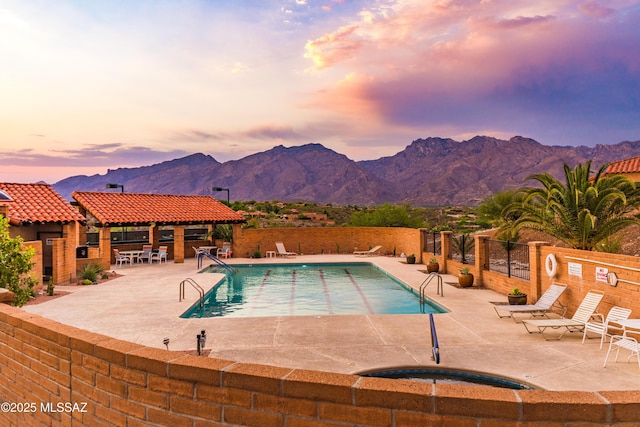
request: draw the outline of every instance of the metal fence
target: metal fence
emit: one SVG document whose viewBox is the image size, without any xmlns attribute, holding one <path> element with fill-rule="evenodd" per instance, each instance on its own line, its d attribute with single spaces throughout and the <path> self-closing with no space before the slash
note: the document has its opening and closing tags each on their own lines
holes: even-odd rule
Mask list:
<svg viewBox="0 0 640 427">
<path fill-rule="evenodd" d="M 525 280 L 529 280 L 530 276 L 529 248 L 528 244 L 508 241 L 496 240 L 486 240 L 487 250 L 487 255 L 485 269 L 506 275 L 506 276 Z"/>
<path fill-rule="evenodd" d="M 441 232 L 432 232 L 425 230 L 421 230 L 422 235 L 424 244 L 423 251 L 424 252 L 430 253 L 434 255 L 441 255 Z"/>
<path fill-rule="evenodd" d="M 449 234 L 448 236 L 450 240 L 449 245 L 449 251 L 448 258 L 454 260 L 461 262 L 465 264 L 475 265 L 475 239 L 471 236 L 467 234 L 458 234 L 460 235 Z"/>
</svg>

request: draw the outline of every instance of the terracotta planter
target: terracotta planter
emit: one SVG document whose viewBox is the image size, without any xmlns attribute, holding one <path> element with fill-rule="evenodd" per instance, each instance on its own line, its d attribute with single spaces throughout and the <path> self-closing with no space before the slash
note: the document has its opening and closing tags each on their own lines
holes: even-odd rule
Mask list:
<svg viewBox="0 0 640 427">
<path fill-rule="evenodd" d="M 427 271 L 428 273 L 437 272 L 439 271 L 439 263 L 429 263 L 425 266 L 427 267 Z"/>
<path fill-rule="evenodd" d="M 508 294 L 507 296 L 510 305 L 525 305 L 527 302 L 527 296 L 526 294 L 516 295 L 512 295 Z"/>
<path fill-rule="evenodd" d="M 466 288 L 469 287 L 473 286 L 474 278 L 473 273 L 468 273 L 470 274 L 460 274 L 458 277 L 460 287 Z"/>
</svg>

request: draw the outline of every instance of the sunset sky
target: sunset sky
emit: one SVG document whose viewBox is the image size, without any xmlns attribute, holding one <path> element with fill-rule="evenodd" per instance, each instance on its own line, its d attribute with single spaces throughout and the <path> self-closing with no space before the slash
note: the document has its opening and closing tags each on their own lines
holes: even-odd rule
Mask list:
<svg viewBox="0 0 640 427">
<path fill-rule="evenodd" d="M 103 0 L 0 0 L 0 181 L 54 183 L 69 176 L 103 174 L 109 169 L 148 165 L 198 152 L 211 155 L 220 162 L 239 158 L 274 147 L 319 143 L 356 161 L 394 155 L 417 138 L 446 137 L 462 141 L 481 134 L 507 139 L 520 134 L 548 145 L 595 145 L 640 140 L 640 1 L 624 0 L 582 1 L 572 0 L 224 0 Z"/>
</svg>

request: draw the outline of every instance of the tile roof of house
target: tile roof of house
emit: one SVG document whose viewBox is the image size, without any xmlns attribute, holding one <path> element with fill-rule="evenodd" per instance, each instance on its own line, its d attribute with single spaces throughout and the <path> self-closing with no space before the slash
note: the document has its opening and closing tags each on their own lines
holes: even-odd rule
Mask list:
<svg viewBox="0 0 640 427">
<path fill-rule="evenodd" d="M 160 225 L 172 224 L 179 225 L 217 223 L 240 223 L 245 222 L 245 218 L 211 196 L 202 196 L 123 193 L 113 192 L 73 192 L 72 197 L 104 226 L 125 225 L 142 225 L 154 223 Z"/>
<path fill-rule="evenodd" d="M 70 204 L 48 184 L 40 183 L 31 184 L 17 183 L 0 183 L 0 190 L 11 198 L 0 202 L 7 205 L 7 213 L 10 225 L 28 225 L 38 223 L 66 223 L 77 221 L 85 224 L 85 218 Z"/>
<path fill-rule="evenodd" d="M 640 173 L 640 156 L 632 158 L 626 159 L 610 163 L 605 172 L 604 175 L 618 174 L 635 173 Z"/>
</svg>

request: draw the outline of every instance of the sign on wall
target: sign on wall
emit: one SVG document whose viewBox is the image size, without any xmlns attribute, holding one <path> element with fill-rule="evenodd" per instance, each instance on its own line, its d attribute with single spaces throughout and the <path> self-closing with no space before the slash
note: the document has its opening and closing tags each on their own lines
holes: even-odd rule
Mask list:
<svg viewBox="0 0 640 427">
<path fill-rule="evenodd" d="M 582 264 L 572 262 L 568 262 L 568 274 L 582 278 Z"/>
<path fill-rule="evenodd" d="M 601 282 L 607 283 L 608 281 L 608 272 L 609 272 L 608 268 L 600 267 L 596 267 L 595 274 L 596 272 L 596 281 Z"/>
</svg>

